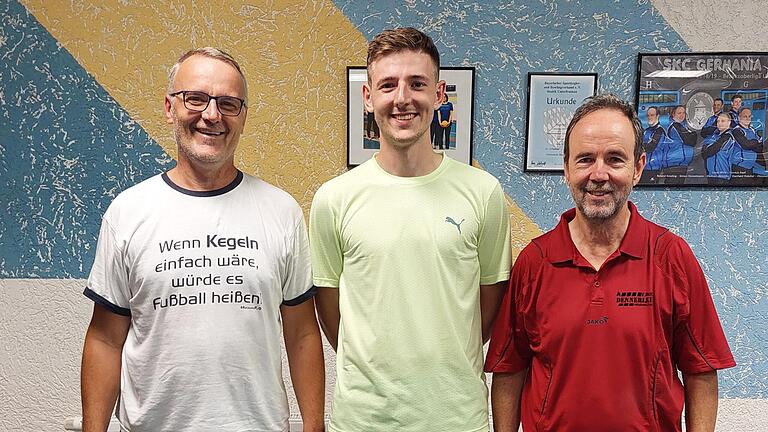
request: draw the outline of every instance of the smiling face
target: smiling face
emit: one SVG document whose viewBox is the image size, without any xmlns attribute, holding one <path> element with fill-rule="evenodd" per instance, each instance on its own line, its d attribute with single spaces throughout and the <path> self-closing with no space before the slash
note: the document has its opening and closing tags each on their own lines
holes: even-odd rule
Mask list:
<svg viewBox="0 0 768 432">
<path fill-rule="evenodd" d="M 716 114 L 717 114 L 722 110 L 723 106 L 723 101 L 720 99 L 716 99 L 713 103 L 713 113 Z"/>
<path fill-rule="evenodd" d="M 659 121 L 659 115 L 657 109 L 653 107 L 652 107 L 647 110 L 647 116 L 648 124 L 652 126 L 657 124 Z"/>
<path fill-rule="evenodd" d="M 674 121 L 679 122 L 683 122 L 686 118 L 686 112 L 685 107 L 679 106 L 675 108 L 674 109 L 672 117 Z"/>
<path fill-rule="evenodd" d="M 745 108 L 740 111 L 740 112 L 738 116 L 738 121 L 741 126 L 745 128 L 749 128 L 751 123 L 752 117 L 752 113 L 750 109 L 746 108 Z"/>
<path fill-rule="evenodd" d="M 720 132 L 724 132 L 728 130 L 730 128 L 731 122 L 731 118 L 729 114 L 727 113 L 722 113 L 718 115 L 718 116 L 716 124 L 717 128 Z"/>
<path fill-rule="evenodd" d="M 731 102 L 732 110 L 737 112 L 740 110 L 742 103 L 742 98 L 737 96 L 738 97 L 734 97 Z"/>
<path fill-rule="evenodd" d="M 601 109 L 585 116 L 574 125 L 569 140 L 569 155 L 565 163 L 565 177 L 574 200 L 579 214 L 589 222 L 600 222 L 613 218 L 621 212 L 629 212 L 626 204 L 630 192 L 640 179 L 645 162 L 645 153 L 641 155 L 638 161 L 634 162 L 634 132 L 631 121 L 617 109 Z"/>
<path fill-rule="evenodd" d="M 238 116 L 224 116 L 218 111 L 217 102 L 212 99 L 203 113 L 189 110 L 184 106 L 183 95 L 166 96 L 165 109 L 167 123 L 173 125 L 175 138 L 177 143 L 179 163 L 210 167 L 221 167 L 233 163 L 235 151 L 246 120 L 248 107 L 244 107 Z M 245 86 L 239 72 L 232 66 L 222 61 L 201 55 L 195 55 L 186 59 L 179 67 L 174 80 L 173 87 L 174 91 L 197 91 L 206 93 L 212 96 L 232 96 L 245 99 Z"/>
<path fill-rule="evenodd" d="M 432 59 L 425 53 L 407 50 L 386 55 L 372 62 L 368 68 L 369 80 L 363 87 L 363 98 L 366 110 L 374 113 L 380 128 L 382 150 L 386 147 L 397 148 L 405 148 L 418 144 L 431 147 L 428 133 L 434 112 L 440 105 L 443 99 L 445 83 L 436 81 L 435 71 L 436 67 Z"/>
</svg>

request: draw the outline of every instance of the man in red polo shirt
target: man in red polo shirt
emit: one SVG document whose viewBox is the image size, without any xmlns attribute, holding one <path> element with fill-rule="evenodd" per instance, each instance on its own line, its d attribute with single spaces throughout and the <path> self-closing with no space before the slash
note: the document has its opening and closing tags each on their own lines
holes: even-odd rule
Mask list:
<svg viewBox="0 0 768 432">
<path fill-rule="evenodd" d="M 641 176 L 647 158 L 642 148 L 643 130 L 631 105 L 611 94 L 590 98 L 578 109 L 568 127 L 565 140 L 565 177 L 577 207 L 563 214 L 557 228 L 530 242 L 514 264 L 510 285 L 493 331 L 485 369 L 494 373 L 492 389 L 493 418 L 496 432 L 517 431 L 521 419 L 524 431 L 623 431 L 680 431 L 684 403 L 688 432 L 714 431 L 718 398 L 717 370 L 736 365 L 726 341 L 703 272 L 685 240 L 643 218 L 627 197 Z"/>
</svg>

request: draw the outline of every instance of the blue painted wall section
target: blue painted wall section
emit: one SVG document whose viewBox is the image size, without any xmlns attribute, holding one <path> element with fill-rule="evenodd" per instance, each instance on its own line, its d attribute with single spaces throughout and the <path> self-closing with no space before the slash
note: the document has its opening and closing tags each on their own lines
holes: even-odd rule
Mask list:
<svg viewBox="0 0 768 432">
<path fill-rule="evenodd" d="M 413 26 L 424 30 L 435 39 L 444 66 L 475 66 L 477 70 L 475 105 L 475 156 L 484 167 L 500 179 L 507 193 L 544 231 L 553 228 L 562 212 L 574 205 L 561 175 L 522 173 L 525 140 L 526 90 L 528 72 L 553 71 L 598 72 L 600 90 L 613 92 L 629 99 L 633 99 L 637 52 L 691 51 L 648 1 L 593 2 L 589 1 L 528 2 L 519 1 L 458 1 L 446 2 L 380 2 L 336 1 L 337 5 L 368 39 L 386 28 L 401 26 Z M 768 257 L 767 191 L 763 190 L 704 190 L 636 189 L 632 197 L 645 216 L 683 236 L 691 245 L 709 279 L 714 299 L 739 366 L 721 373 L 721 396 L 768 398 L 768 335 L 765 330 L 768 317 Z"/>
<path fill-rule="evenodd" d="M 0 227 L 0 278 L 85 278 L 92 263 L 101 215 L 117 193 L 147 177 L 166 169 L 171 160 L 146 133 L 42 26 L 15 0 L 0 3 L 0 188 L 0 211 L 3 221 Z"/>
</svg>

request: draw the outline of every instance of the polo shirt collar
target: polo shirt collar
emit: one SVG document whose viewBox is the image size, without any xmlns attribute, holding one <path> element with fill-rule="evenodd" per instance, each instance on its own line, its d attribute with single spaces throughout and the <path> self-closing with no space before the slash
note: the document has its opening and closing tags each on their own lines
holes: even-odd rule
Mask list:
<svg viewBox="0 0 768 432">
<path fill-rule="evenodd" d="M 553 236 L 548 255 L 552 263 L 575 262 L 580 258 L 580 254 L 576 248 L 571 238 L 568 223 L 575 218 L 576 209 L 572 208 L 561 215 L 560 221 L 553 231 Z M 630 201 L 627 202 L 630 212 L 630 219 L 627 231 L 618 249 L 618 252 L 635 258 L 645 258 L 647 254 L 648 235 L 648 231 L 646 226 L 647 222 L 638 212 L 636 206 Z"/>
</svg>

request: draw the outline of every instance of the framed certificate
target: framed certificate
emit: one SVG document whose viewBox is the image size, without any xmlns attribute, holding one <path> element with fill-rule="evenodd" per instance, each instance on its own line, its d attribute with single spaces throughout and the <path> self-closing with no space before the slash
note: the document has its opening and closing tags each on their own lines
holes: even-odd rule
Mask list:
<svg viewBox="0 0 768 432">
<path fill-rule="evenodd" d="M 566 129 L 575 111 L 582 103 L 584 99 L 595 94 L 597 87 L 597 73 L 561 73 L 557 72 L 547 73 L 529 72 L 528 76 L 527 97 L 527 112 L 525 158 L 525 171 L 555 172 L 563 171 L 564 163 L 563 154 Z"/>
</svg>

